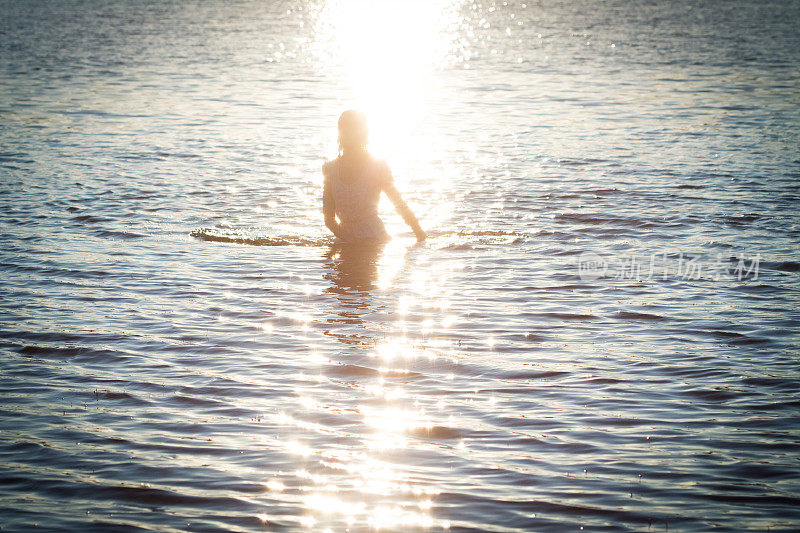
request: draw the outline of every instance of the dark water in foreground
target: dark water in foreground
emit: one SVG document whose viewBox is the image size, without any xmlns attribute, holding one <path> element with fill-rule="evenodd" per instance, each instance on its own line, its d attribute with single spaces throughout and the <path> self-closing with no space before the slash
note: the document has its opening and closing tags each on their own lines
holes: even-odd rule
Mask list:
<svg viewBox="0 0 800 533">
<path fill-rule="evenodd" d="M 800 526 L 800 372 L 798 366 L 800 195 L 800 51 L 798 2 L 529 2 L 525 3 L 179 2 L 2 2 L 0 6 L 0 395 L 0 524 L 4 530 L 315 531 L 686 531 L 797 530 Z M 355 104 L 371 113 L 376 150 L 388 158 L 401 188 L 432 237 L 416 247 L 395 215 L 385 213 L 395 240 L 384 250 L 332 248 L 320 225 L 321 161 L 334 153 L 336 113 Z"/>
</svg>

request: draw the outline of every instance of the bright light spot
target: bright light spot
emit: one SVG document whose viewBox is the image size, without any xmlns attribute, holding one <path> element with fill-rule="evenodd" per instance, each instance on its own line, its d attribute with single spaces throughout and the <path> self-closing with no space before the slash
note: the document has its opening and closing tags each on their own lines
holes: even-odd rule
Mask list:
<svg viewBox="0 0 800 533">
<path fill-rule="evenodd" d="M 314 517 L 308 516 L 304 516 L 299 518 L 299 521 L 302 526 L 311 528 L 312 527 L 316 524 L 316 520 Z"/>
<path fill-rule="evenodd" d="M 273 492 L 281 492 L 285 489 L 285 485 L 277 479 L 272 479 L 265 485 L 269 490 Z"/>
<path fill-rule="evenodd" d="M 298 396 L 298 402 L 305 408 L 311 410 L 318 409 L 319 405 L 316 401 L 311 398 L 307 396 Z"/>
<path fill-rule="evenodd" d="M 377 433 L 372 435 L 366 443 L 369 449 L 376 450 L 384 450 L 401 449 L 407 447 L 407 440 L 403 437 L 396 434 L 381 433 Z"/>
<path fill-rule="evenodd" d="M 396 239 L 391 241 L 385 246 L 381 255 L 378 261 L 378 274 L 377 285 L 379 289 L 384 290 L 389 289 L 401 270 L 405 263 L 406 245 L 401 241 Z"/>
<path fill-rule="evenodd" d="M 391 507 L 385 506 L 380 506 L 375 508 L 369 520 L 370 526 L 375 529 L 398 528 L 399 526 L 429 528 L 433 526 L 433 521 L 430 516 L 416 512 L 404 509 L 398 506 Z"/>
<path fill-rule="evenodd" d="M 407 146 L 418 123 L 425 115 L 426 100 L 433 83 L 433 70 L 445 62 L 451 47 L 450 36 L 444 30 L 455 15 L 455 3 L 449 0 L 409 0 L 405 2 L 391 2 L 368 0 L 332 0 L 327 2 L 319 18 L 315 33 L 319 36 L 317 47 L 318 60 L 325 65 L 343 69 L 353 90 L 354 106 L 366 112 L 370 119 L 371 145 L 376 152 L 385 155 L 388 148 L 396 151 L 398 145 Z"/>
<path fill-rule="evenodd" d="M 400 297 L 398 302 L 397 313 L 403 315 L 407 314 L 410 308 L 416 303 L 414 298 L 412 296 L 404 295 Z"/>
<path fill-rule="evenodd" d="M 293 426 L 308 430 L 324 433 L 326 429 L 323 425 L 313 422 L 298 419 L 285 413 L 281 412 L 270 417 L 277 423 L 282 425 Z M 293 453 L 291 448 L 287 448 L 296 445 L 303 447 L 295 441 L 288 441 L 285 445 L 290 453 Z"/>
<path fill-rule="evenodd" d="M 291 441 L 286 443 L 286 448 L 288 452 L 294 455 L 309 456 L 312 452 L 311 448 L 303 444 L 296 441 Z"/>
<path fill-rule="evenodd" d="M 309 361 L 313 363 L 320 364 L 327 363 L 329 360 L 322 355 L 316 352 L 310 352 L 307 357 L 308 357 Z"/>
<path fill-rule="evenodd" d="M 311 495 L 306 498 L 305 503 L 306 507 L 324 514 L 340 514 L 348 516 L 363 514 L 365 505 L 362 501 L 354 504 L 329 495 L 316 493 Z"/>
<path fill-rule="evenodd" d="M 366 406 L 362 406 L 360 409 L 364 416 L 365 423 L 377 430 L 384 433 L 398 433 L 424 427 L 431 427 L 432 423 L 425 417 L 425 413 L 423 409 L 418 410 L 396 409 L 377 409 Z"/>
<path fill-rule="evenodd" d="M 390 401 L 402 399 L 408 397 L 404 389 L 399 387 L 386 391 L 384 396 L 386 400 Z"/>
<path fill-rule="evenodd" d="M 295 312 L 290 312 L 276 311 L 275 314 L 279 317 L 288 319 L 294 322 L 300 323 L 307 324 L 312 321 L 312 317 L 309 315 L 305 315 L 301 313 Z"/>
</svg>

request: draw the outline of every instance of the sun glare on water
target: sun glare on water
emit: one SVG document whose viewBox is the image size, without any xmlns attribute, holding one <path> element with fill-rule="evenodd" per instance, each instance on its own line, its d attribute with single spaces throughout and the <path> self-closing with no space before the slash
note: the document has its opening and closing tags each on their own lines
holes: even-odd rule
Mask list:
<svg viewBox="0 0 800 533">
<path fill-rule="evenodd" d="M 447 29 L 456 7 L 452 0 L 393 2 L 381 0 L 334 0 L 327 3 L 320 14 L 316 29 L 318 59 L 328 67 L 334 77 L 344 76 L 342 83 L 348 88 L 349 96 L 346 106 L 364 111 L 370 119 L 371 150 L 379 155 L 402 154 L 428 111 L 429 97 L 436 89 L 435 70 L 446 62 L 451 44 Z"/>
<path fill-rule="evenodd" d="M 417 356 L 428 362 L 436 356 L 406 343 L 404 319 L 370 355 L 378 375 L 364 379 L 363 401 L 345 410 L 327 398 L 316 395 L 314 386 L 297 391 L 297 402 L 274 419 L 292 437 L 282 440 L 286 452 L 299 464 L 295 475 L 274 476 L 264 481 L 271 494 L 291 494 L 294 487 L 303 495 L 300 525 L 320 532 L 341 524 L 371 530 L 447 529 L 450 523 L 435 519 L 437 489 L 421 481 L 413 465 L 414 439 L 457 433 L 453 416 L 445 417 L 432 398 L 409 397 L 404 384 Z M 451 56 L 453 22 L 460 4 L 451 0 L 392 2 L 381 0 L 331 0 L 316 15 L 314 57 L 334 97 L 331 110 L 332 141 L 336 139 L 335 118 L 347 108 L 365 111 L 369 123 L 371 152 L 388 160 L 400 189 L 420 216 L 424 228 L 436 228 L 448 214 L 452 203 L 446 193 L 452 173 L 441 148 L 447 135 L 437 130 L 435 105 L 441 98 L 442 72 Z M 366 280 L 363 286 L 390 293 L 408 273 L 405 267 L 414 260 L 415 270 L 427 268 L 404 237 L 389 242 L 377 255 L 363 257 L 350 251 L 333 257 L 335 278 L 348 288 L 360 276 Z M 447 296 L 436 289 L 437 271 L 415 273 L 413 295 L 438 301 L 437 308 L 445 309 Z M 308 364 L 321 369 L 311 373 L 324 382 L 329 365 L 348 367 L 355 365 L 338 365 L 312 348 Z M 360 418 L 358 433 L 349 428 L 346 434 L 324 422 L 337 415 Z M 407 230 L 394 212 L 385 218 L 390 235 L 401 235 Z M 348 315 L 358 304 L 355 293 L 345 297 Z M 285 315 L 288 320 L 307 326 L 307 317 Z M 418 304 L 410 294 L 401 299 L 403 308 Z M 335 444 L 317 446 L 320 441 L 335 435 Z M 431 319 L 423 327 L 425 333 L 435 325 Z M 360 301 L 367 308 L 374 294 Z"/>
</svg>

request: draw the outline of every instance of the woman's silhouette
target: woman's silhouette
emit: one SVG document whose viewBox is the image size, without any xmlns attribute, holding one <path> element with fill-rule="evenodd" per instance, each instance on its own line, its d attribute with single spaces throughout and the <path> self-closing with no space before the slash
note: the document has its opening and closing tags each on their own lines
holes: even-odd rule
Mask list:
<svg viewBox="0 0 800 533">
<path fill-rule="evenodd" d="M 368 130 L 365 116 L 358 111 L 350 110 L 343 112 L 338 122 L 339 136 L 339 156 L 323 165 L 324 182 L 323 209 L 325 224 L 341 243 L 371 243 L 387 241 L 389 237 L 378 214 L 378 204 L 381 192 L 385 192 L 399 213 L 414 232 L 420 242 L 427 237 L 412 211 L 408 208 L 394 184 L 390 169 L 384 161 L 374 158 L 367 150 Z"/>
</svg>

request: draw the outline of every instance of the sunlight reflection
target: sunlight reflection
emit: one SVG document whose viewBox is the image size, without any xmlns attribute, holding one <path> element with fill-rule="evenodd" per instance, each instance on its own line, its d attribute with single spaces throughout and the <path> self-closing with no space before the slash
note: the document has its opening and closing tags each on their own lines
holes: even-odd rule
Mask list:
<svg viewBox="0 0 800 533">
<path fill-rule="evenodd" d="M 400 296 L 398 303 L 396 312 L 399 314 L 404 315 L 408 313 L 410 308 L 415 304 L 415 300 L 413 296 L 405 294 Z"/>
<path fill-rule="evenodd" d="M 402 433 L 421 428 L 428 429 L 434 425 L 426 415 L 424 408 L 415 410 L 392 408 L 378 409 L 367 406 L 361 406 L 360 409 L 364 416 L 364 422 L 379 432 L 386 433 Z"/>
<path fill-rule="evenodd" d="M 381 505 L 371 510 L 362 502 L 353 503 L 327 494 L 315 493 L 308 496 L 305 500 L 306 508 L 322 515 L 338 515 L 343 517 L 348 525 L 352 525 L 361 519 L 372 528 L 377 530 L 402 526 L 430 528 L 434 525 L 434 520 L 427 512 L 429 508 L 427 500 L 418 503 L 414 508 L 397 505 L 393 506 Z M 308 516 L 301 518 L 302 524 L 312 528 L 319 521 L 313 517 Z M 449 525 L 442 521 L 442 527 L 446 529 Z"/>
<path fill-rule="evenodd" d="M 397 358 L 407 357 L 413 348 L 407 344 L 396 342 L 386 342 L 376 345 L 374 353 L 375 356 L 379 357 L 385 361 L 388 361 Z"/>
<path fill-rule="evenodd" d="M 406 256 L 408 251 L 407 244 L 397 240 L 392 240 L 384 247 L 383 252 L 378 261 L 378 272 L 377 287 L 382 290 L 386 290 L 390 288 L 405 264 Z"/>
<path fill-rule="evenodd" d="M 385 154 L 387 148 L 403 144 L 425 113 L 427 98 L 434 82 L 432 72 L 446 60 L 451 47 L 451 39 L 444 30 L 454 16 L 456 3 L 451 0 L 412 0 L 405 2 L 390 2 L 367 0 L 332 0 L 327 2 L 318 19 L 315 33 L 318 37 L 316 54 L 324 65 L 337 65 L 342 69 L 353 92 L 353 106 L 363 110 L 370 117 L 372 146 L 378 154 Z"/>
<path fill-rule="evenodd" d="M 279 424 L 317 432 L 318 433 L 325 433 L 327 429 L 323 425 L 313 422 L 301 420 L 285 413 L 278 413 L 272 417 L 275 422 Z M 294 441 L 285 443 L 287 451 L 292 454 L 307 455 L 310 453 L 310 448 Z"/>
<path fill-rule="evenodd" d="M 308 446 L 299 442 L 295 441 L 291 441 L 286 443 L 286 448 L 289 453 L 293 455 L 308 456 L 312 454 L 312 449 Z"/>
<path fill-rule="evenodd" d="M 408 441 L 404 436 L 396 434 L 380 433 L 374 433 L 365 440 L 365 443 L 369 450 L 384 451 L 398 449 L 405 449 L 408 445 Z"/>
<path fill-rule="evenodd" d="M 273 492 L 283 492 L 285 489 L 285 485 L 280 481 L 276 479 L 271 479 L 266 485 L 267 489 Z"/>
<path fill-rule="evenodd" d="M 325 514 L 341 514 L 349 517 L 353 517 L 364 514 L 366 505 L 362 502 L 354 503 L 347 502 L 339 498 L 324 494 L 316 493 L 308 496 L 305 501 L 306 507 Z"/>
<path fill-rule="evenodd" d="M 295 388 L 296 398 L 276 419 L 298 433 L 284 443 L 285 451 L 300 463 L 296 472 L 309 527 L 319 530 L 343 523 L 360 528 L 402 530 L 450 525 L 432 519 L 438 492 L 433 485 L 420 482 L 412 464 L 418 446 L 428 446 L 431 438 L 461 434 L 452 428 L 457 422 L 447 410 L 454 406 L 412 393 L 420 365 L 449 361 L 454 350 L 453 341 L 438 334 L 440 326 L 452 326 L 459 320 L 449 312 L 451 295 L 444 289 L 448 276 L 462 265 L 442 266 L 426 260 L 426 245 L 418 247 L 411 241 L 394 212 L 384 220 L 393 239 L 375 252 L 359 253 L 350 249 L 332 249 L 325 259 L 330 267 L 331 290 L 341 307 L 340 319 L 334 325 L 359 326 L 357 345 L 350 336 L 336 335 L 348 347 L 345 353 L 333 355 L 322 348 L 309 350 L 306 361 L 312 369 L 299 376 L 309 384 L 314 379 L 358 391 L 359 401 L 344 406 L 309 386 Z M 444 225 L 454 209 L 451 187 L 457 166 L 447 164 L 447 137 L 430 118 L 443 98 L 440 69 L 450 59 L 455 22 L 457 27 L 461 3 L 455 0 L 414 0 L 400 3 L 366 0 L 328 0 L 317 14 L 315 25 L 315 59 L 340 95 L 332 116 L 347 108 L 357 108 L 369 115 L 371 152 L 390 161 L 399 189 L 409 180 L 408 204 L 421 207 L 426 229 Z M 277 327 L 290 325 L 314 329 L 316 317 L 283 311 L 270 321 Z M 374 326 L 366 311 L 392 315 L 392 328 L 384 339 L 361 331 Z M 321 294 L 311 281 L 299 280 L 294 289 L 310 298 Z M 333 445 L 319 446 L 321 433 L 338 436 Z M 351 370 L 364 367 L 370 371 L 351 376 Z M 282 485 L 272 484 L 272 492 L 281 492 Z"/>
<path fill-rule="evenodd" d="M 298 477 L 312 482 L 314 486 L 304 489 L 310 491 L 304 500 L 305 508 L 314 513 L 315 524 L 325 520 L 325 515 L 336 515 L 342 517 L 349 526 L 359 521 L 376 529 L 389 527 L 412 526 L 430 527 L 434 522 L 429 513 L 433 505 L 431 498 L 440 492 L 411 486 L 407 475 L 401 475 L 394 464 L 372 458 L 365 454 L 331 450 L 321 453 L 325 458 L 321 464 L 332 470 L 344 471 L 351 475 L 349 487 L 338 487 L 329 482 L 328 477 L 300 470 L 295 473 Z M 363 495 L 388 496 L 395 494 L 405 494 L 414 498 L 389 506 L 381 505 L 372 508 L 367 501 L 352 501 L 345 494 L 351 494 L 350 489 L 354 489 Z"/>
<path fill-rule="evenodd" d="M 388 388 L 378 384 L 367 385 L 365 389 L 366 392 L 374 396 L 383 398 L 387 401 L 393 401 L 406 398 L 408 397 L 405 391 L 402 387 L 392 388 Z"/>
<path fill-rule="evenodd" d="M 374 529 L 395 528 L 399 526 L 429 528 L 433 526 L 433 520 L 431 516 L 396 506 L 391 507 L 385 506 L 375 508 L 368 522 Z"/>
<path fill-rule="evenodd" d="M 315 526 L 317 522 L 315 518 L 310 516 L 303 516 L 298 519 L 301 524 L 305 527 L 306 527 L 310 528 Z"/>
</svg>

